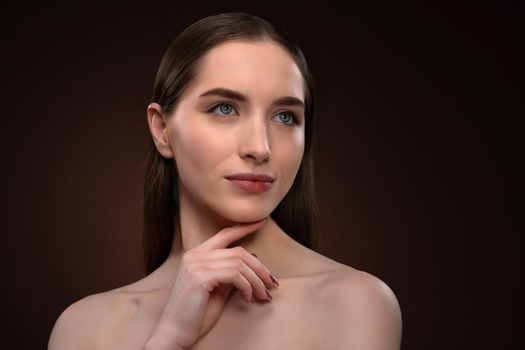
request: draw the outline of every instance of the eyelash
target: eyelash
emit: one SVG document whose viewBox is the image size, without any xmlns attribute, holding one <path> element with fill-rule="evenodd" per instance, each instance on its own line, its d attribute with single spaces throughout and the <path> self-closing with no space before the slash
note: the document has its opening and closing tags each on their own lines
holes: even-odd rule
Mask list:
<svg viewBox="0 0 525 350">
<path fill-rule="evenodd" d="M 222 105 L 226 105 L 231 107 L 234 109 L 238 108 L 233 104 L 228 102 L 221 102 L 216 104 L 208 110 L 208 113 L 210 113 L 217 116 L 230 116 L 226 114 L 221 114 L 213 112 L 216 108 Z M 299 119 L 297 117 L 294 112 L 288 111 L 281 111 L 276 114 L 276 115 L 283 114 L 287 114 L 291 116 L 293 120 L 293 122 L 289 123 L 281 123 L 285 125 L 292 126 L 296 125 L 296 126 L 300 125 Z"/>
</svg>

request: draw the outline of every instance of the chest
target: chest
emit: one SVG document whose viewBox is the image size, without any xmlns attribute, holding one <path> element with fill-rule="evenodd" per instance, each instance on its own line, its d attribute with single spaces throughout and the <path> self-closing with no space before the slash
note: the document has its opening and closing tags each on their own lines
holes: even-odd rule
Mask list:
<svg viewBox="0 0 525 350">
<path fill-rule="evenodd" d="M 219 350 L 228 349 L 265 350 L 269 349 L 310 350 L 322 349 L 318 342 L 319 324 L 314 305 L 319 303 L 308 290 L 313 289 L 297 288 L 290 284 L 284 288 L 272 290 L 274 298 L 271 302 L 263 301 L 257 301 L 253 304 L 246 303 L 241 297 L 238 291 L 233 294 L 226 304 L 216 324 L 192 346 L 191 350 L 215 349 Z M 162 309 L 163 303 L 143 303 L 139 310 L 125 322 L 108 334 L 113 339 L 104 343 L 111 344 L 111 349 L 141 349 L 156 325 Z"/>
<path fill-rule="evenodd" d="M 305 310 L 300 308 L 298 303 L 290 303 L 286 300 L 279 300 L 276 298 L 271 302 L 248 304 L 241 300 L 232 302 L 225 310 L 214 327 L 193 346 L 191 350 L 216 349 L 247 349 L 252 350 L 283 349 L 312 350 L 317 349 L 313 343 L 311 324 L 306 316 L 307 312 L 300 312 Z"/>
</svg>

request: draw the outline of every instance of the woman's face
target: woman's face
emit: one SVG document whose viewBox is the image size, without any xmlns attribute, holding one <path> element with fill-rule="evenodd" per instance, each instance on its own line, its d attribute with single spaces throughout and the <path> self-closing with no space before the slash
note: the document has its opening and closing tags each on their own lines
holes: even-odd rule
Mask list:
<svg viewBox="0 0 525 350">
<path fill-rule="evenodd" d="M 163 135 L 166 140 L 166 147 L 156 144 L 162 155 L 168 158 L 174 157 L 179 175 L 179 192 L 200 206 L 204 205 L 225 219 L 240 222 L 251 222 L 269 216 L 290 189 L 300 166 L 304 150 L 304 82 L 301 72 L 289 54 L 273 41 L 228 41 L 213 48 L 204 55 L 198 67 L 197 74 L 184 91 L 174 111 L 165 120 Z M 225 177 L 240 173 L 267 174 L 275 179 L 267 191 L 260 192 L 243 190 Z"/>
</svg>

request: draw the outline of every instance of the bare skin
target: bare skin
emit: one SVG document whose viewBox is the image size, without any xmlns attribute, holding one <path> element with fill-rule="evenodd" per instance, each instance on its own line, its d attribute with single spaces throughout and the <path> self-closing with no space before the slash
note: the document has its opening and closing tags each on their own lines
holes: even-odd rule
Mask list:
<svg viewBox="0 0 525 350">
<path fill-rule="evenodd" d="M 231 41 L 218 45 L 205 55 L 197 75 L 182 95 L 179 105 L 171 116 L 164 115 L 158 104 L 150 103 L 147 112 L 149 128 L 158 150 L 165 158 L 175 158 L 179 174 L 179 197 L 182 235 L 175 235 L 170 255 L 164 264 L 142 280 L 114 290 L 86 297 L 67 308 L 56 322 L 50 340 L 49 349 L 143 349 L 148 342 L 148 349 L 177 348 L 162 341 L 177 333 L 178 348 L 211 349 L 399 349 L 401 333 L 401 317 L 397 301 L 391 290 L 379 279 L 325 257 L 297 243 L 268 216 L 287 193 L 299 168 L 304 149 L 304 108 L 299 105 L 273 105 L 276 99 L 285 96 L 303 100 L 304 90 L 302 75 L 292 59 L 284 49 L 270 41 Z M 264 218 L 268 219 L 253 232 L 245 233 L 230 245 L 201 251 L 201 259 L 214 268 L 215 280 L 219 280 L 221 261 L 218 254 L 232 254 L 232 248 L 244 259 L 243 274 L 250 282 L 243 285 L 237 280 L 217 285 L 203 305 L 211 327 L 202 334 L 197 328 L 186 332 L 182 338 L 171 320 L 192 316 L 178 300 L 175 290 L 188 281 L 180 278 L 185 266 L 183 257 L 213 242 L 218 233 L 239 223 L 252 223 Z M 248 194 L 233 186 L 223 177 L 238 172 L 269 173 L 276 178 L 271 189 L 262 193 Z M 218 86 L 243 93 L 245 101 L 227 99 L 218 95 L 200 96 L 205 92 Z M 209 315 L 214 293 L 225 297 L 216 319 Z M 279 286 L 273 285 L 268 272 L 279 278 Z M 266 296 L 264 285 L 270 290 L 273 298 Z M 291 112 L 295 119 L 291 119 L 280 112 Z M 255 303 L 251 304 L 249 296 L 254 296 Z M 259 259 L 254 259 L 249 253 L 255 253 Z M 288 123 L 297 119 L 300 124 Z"/>
<path fill-rule="evenodd" d="M 193 345 L 191 349 L 334 349 L 398 349 L 400 340 L 400 318 L 398 305 L 392 293 L 382 282 L 368 274 L 338 263 L 306 248 L 292 240 L 287 245 L 289 249 L 285 265 L 292 275 L 279 275 L 279 286 L 270 289 L 273 296 L 271 301 L 255 298 L 255 304 L 246 303 L 238 289 L 232 292 L 218 321 L 210 331 Z M 177 271 L 177 259 L 171 259 L 149 276 L 133 284 L 107 292 L 90 296 L 72 305 L 62 316 L 67 323 L 62 330 L 72 342 L 64 344 L 64 349 L 142 349 L 158 322 L 170 291 L 169 285 L 161 282 L 171 278 L 170 271 Z M 361 339 L 367 329 L 362 320 L 368 321 L 374 338 Z M 383 337 L 381 344 L 370 343 L 375 337 Z M 371 300 L 359 298 L 360 293 L 370 294 Z M 266 256 L 260 251 L 257 256 L 264 264 Z M 354 314 L 349 310 L 361 308 L 365 310 Z"/>
</svg>

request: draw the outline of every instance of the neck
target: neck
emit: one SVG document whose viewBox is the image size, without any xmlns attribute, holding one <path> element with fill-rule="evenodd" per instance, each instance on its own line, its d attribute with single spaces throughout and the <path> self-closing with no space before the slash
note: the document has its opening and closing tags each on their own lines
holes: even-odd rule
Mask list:
<svg viewBox="0 0 525 350">
<path fill-rule="evenodd" d="M 199 245 L 210 238 L 223 229 L 240 223 L 222 217 L 212 210 L 197 205 L 192 201 L 181 190 L 179 194 L 180 222 L 180 231 L 176 229 L 171 250 L 167 260 L 159 270 L 159 273 L 166 276 L 164 280 L 168 279 L 172 282 L 176 276 L 182 255 L 189 250 Z M 292 247 L 298 244 L 283 231 L 272 218 L 268 217 L 266 223 L 258 230 L 248 234 L 227 247 L 241 246 L 250 253 L 255 253 L 264 265 L 277 277 L 288 274 L 286 267 Z"/>
</svg>

